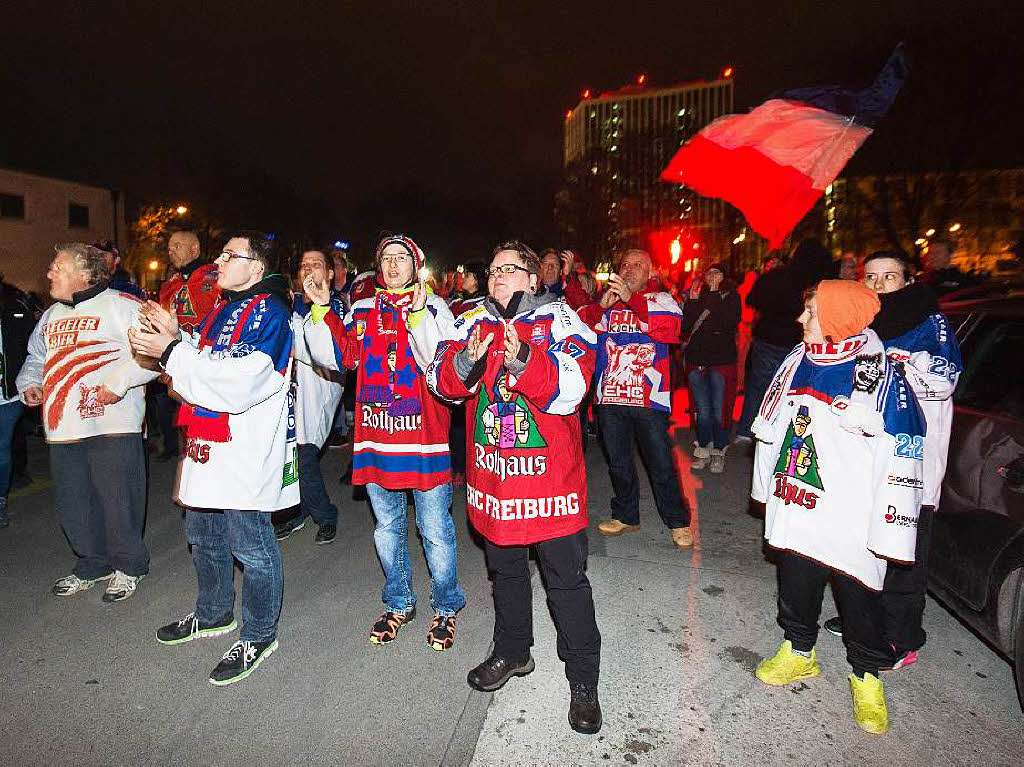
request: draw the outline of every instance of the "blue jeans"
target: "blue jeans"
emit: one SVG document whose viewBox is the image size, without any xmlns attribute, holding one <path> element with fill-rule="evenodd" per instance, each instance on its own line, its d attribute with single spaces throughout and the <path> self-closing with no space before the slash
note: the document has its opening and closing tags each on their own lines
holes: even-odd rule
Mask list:
<svg viewBox="0 0 1024 767">
<path fill-rule="evenodd" d="M 283 580 L 280 550 L 269 512 L 226 510 L 222 512 L 200 512 L 187 509 L 185 518 L 186 536 L 191 548 L 198 579 L 198 596 L 196 604 L 196 616 L 200 621 L 212 622 L 233 611 L 235 598 L 234 585 L 234 559 L 238 560 L 243 567 L 241 640 L 265 642 L 274 639 L 282 602 Z"/>
<path fill-rule="evenodd" d="M 454 524 L 450 512 L 452 497 L 452 485 L 447 483 L 426 491 L 412 490 L 416 512 L 416 523 L 423 541 L 426 557 L 433 581 L 431 600 L 434 611 L 441 616 L 455 615 L 466 603 L 466 597 L 458 583 L 457 570 L 457 549 Z M 375 545 L 386 579 L 381 598 L 388 611 L 403 614 L 411 611 L 417 602 L 412 586 L 412 574 L 408 540 L 408 524 L 406 490 L 389 490 L 372 483 L 365 486 L 377 521 L 374 536 Z"/>
<path fill-rule="evenodd" d="M 712 444 L 714 448 L 721 450 L 728 444 L 729 435 L 727 430 L 723 428 L 722 414 L 725 384 L 725 378 L 721 373 L 705 366 L 699 366 L 688 370 L 688 383 L 691 401 L 696 417 L 697 443 L 702 446 Z"/>
<path fill-rule="evenodd" d="M 627 525 L 640 525 L 638 478 L 634 454 L 634 439 L 639 443 L 641 455 L 648 470 L 657 509 L 666 526 L 671 529 L 688 527 L 690 523 L 689 507 L 680 492 L 678 476 L 673 456 L 673 447 L 669 434 L 669 414 L 643 407 L 603 405 L 597 409 L 602 438 L 607 452 L 609 468 L 614 494 L 610 504 L 613 518 Z"/>
<path fill-rule="evenodd" d="M 759 411 L 763 399 L 774 376 L 791 349 L 768 343 L 754 337 L 748 353 L 743 407 L 740 419 L 736 429 L 737 436 L 751 437 L 751 426 Z"/>
<path fill-rule="evenodd" d="M 11 467 L 11 446 L 15 427 L 23 411 L 23 404 L 17 400 L 0 406 L 0 500 L 6 499 L 10 485 Z"/>
<path fill-rule="evenodd" d="M 337 524 L 338 510 L 331 501 L 325 486 L 319 462 L 321 450 L 314 444 L 298 444 L 300 499 L 300 510 L 303 517 L 309 515 L 318 525 Z"/>
</svg>

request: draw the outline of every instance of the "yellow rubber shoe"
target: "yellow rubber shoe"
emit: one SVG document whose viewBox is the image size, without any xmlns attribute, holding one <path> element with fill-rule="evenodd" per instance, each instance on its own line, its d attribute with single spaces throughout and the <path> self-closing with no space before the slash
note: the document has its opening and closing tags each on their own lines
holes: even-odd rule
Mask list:
<svg viewBox="0 0 1024 767">
<path fill-rule="evenodd" d="M 874 734 L 882 734 L 888 731 L 888 715 L 882 682 L 874 675 L 866 673 L 862 681 L 850 673 L 849 678 L 853 699 L 853 713 L 856 724 L 864 731 Z"/>
<path fill-rule="evenodd" d="M 755 672 L 758 679 L 769 685 L 786 685 L 796 681 L 819 676 L 822 670 L 816 659 L 816 651 L 812 648 L 810 657 L 805 657 L 794 652 L 790 641 L 785 639 L 774 657 L 760 661 Z"/>
</svg>

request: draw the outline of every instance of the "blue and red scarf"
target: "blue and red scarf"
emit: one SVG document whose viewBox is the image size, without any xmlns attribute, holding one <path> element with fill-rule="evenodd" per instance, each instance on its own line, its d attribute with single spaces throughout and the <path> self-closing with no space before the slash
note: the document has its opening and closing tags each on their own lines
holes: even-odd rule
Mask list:
<svg viewBox="0 0 1024 767">
<path fill-rule="evenodd" d="M 216 443 L 225 443 L 231 441 L 231 434 L 228 413 L 214 411 L 189 404 L 180 408 L 177 423 L 185 429 L 186 439 L 195 439 Z M 249 298 L 247 302 L 239 304 L 215 334 L 213 321 L 205 323 L 200 338 L 199 349 L 210 348 L 213 353 L 225 350 L 237 344 L 252 312 L 262 301 L 270 298 L 270 294 L 261 294 Z M 215 306 L 210 315 L 211 319 L 216 317 L 219 306 Z"/>
</svg>

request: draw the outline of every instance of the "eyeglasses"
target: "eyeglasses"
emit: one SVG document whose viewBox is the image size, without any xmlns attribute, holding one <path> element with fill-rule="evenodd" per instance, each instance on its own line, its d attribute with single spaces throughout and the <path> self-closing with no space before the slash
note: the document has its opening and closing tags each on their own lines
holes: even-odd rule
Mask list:
<svg viewBox="0 0 1024 767">
<path fill-rule="evenodd" d="M 517 271 L 521 271 L 529 273 L 529 269 L 515 264 L 510 263 L 484 270 L 484 274 L 489 278 L 496 277 L 499 273 L 509 275 L 513 274 Z"/>
<path fill-rule="evenodd" d="M 412 260 L 410 255 L 406 254 L 385 254 L 380 257 L 380 262 L 383 264 L 395 264 L 393 265 L 408 263 Z"/>
<path fill-rule="evenodd" d="M 219 255 L 217 260 L 221 260 L 226 263 L 231 261 L 232 259 L 255 260 L 259 260 L 258 258 L 228 251 L 225 250 Z"/>
</svg>

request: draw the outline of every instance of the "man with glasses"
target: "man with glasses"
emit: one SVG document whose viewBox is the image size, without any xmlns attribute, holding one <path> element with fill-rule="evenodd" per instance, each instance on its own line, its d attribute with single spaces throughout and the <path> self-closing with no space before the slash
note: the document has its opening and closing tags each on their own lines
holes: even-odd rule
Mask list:
<svg viewBox="0 0 1024 767">
<path fill-rule="evenodd" d="M 445 301 L 429 293 L 417 276 L 425 261 L 422 249 L 407 235 L 384 236 L 377 249 L 378 280 L 375 295 L 355 301 L 344 319 L 329 304 L 329 285 L 311 276 L 302 285 L 314 304 L 303 328 L 313 361 L 332 369 L 357 368 L 355 433 L 353 455 L 353 485 L 365 485 L 377 522 L 373 538 L 386 578 L 382 596 L 385 611 L 370 630 L 369 641 L 380 646 L 394 641 L 401 627 L 413 618 L 416 605 L 408 540 L 407 490 L 414 496 L 417 523 L 433 581 L 431 600 L 435 615 L 427 635 L 427 644 L 436 651 L 449 650 L 455 639 L 456 614 L 467 602 L 458 580 L 455 529 L 451 516 L 452 482 L 448 435 L 451 412 L 429 392 L 423 373 L 430 359 L 415 357 L 409 341 L 410 329 L 428 314 L 443 339 L 453 336 L 453 319 Z"/>
<path fill-rule="evenodd" d="M 194 612 L 157 630 L 157 640 L 168 646 L 228 634 L 238 627 L 234 615 L 234 560 L 243 564 L 243 623 L 240 636 L 209 675 L 212 685 L 226 685 L 247 678 L 277 647 L 276 633 L 283 589 L 280 553 L 270 513 L 299 503 L 294 397 L 291 379 L 292 338 L 290 297 L 286 280 L 278 273 L 273 239 L 255 232 L 241 232 L 230 238 L 216 262 L 221 299 L 191 335 L 181 332 L 176 317 L 152 301 L 143 307 L 143 330 L 130 334 L 135 350 L 158 359 L 184 403 L 180 422 L 185 430 L 186 452 L 180 471 L 177 499 L 186 509 L 185 527 L 198 577 L 198 596 Z"/>
</svg>

